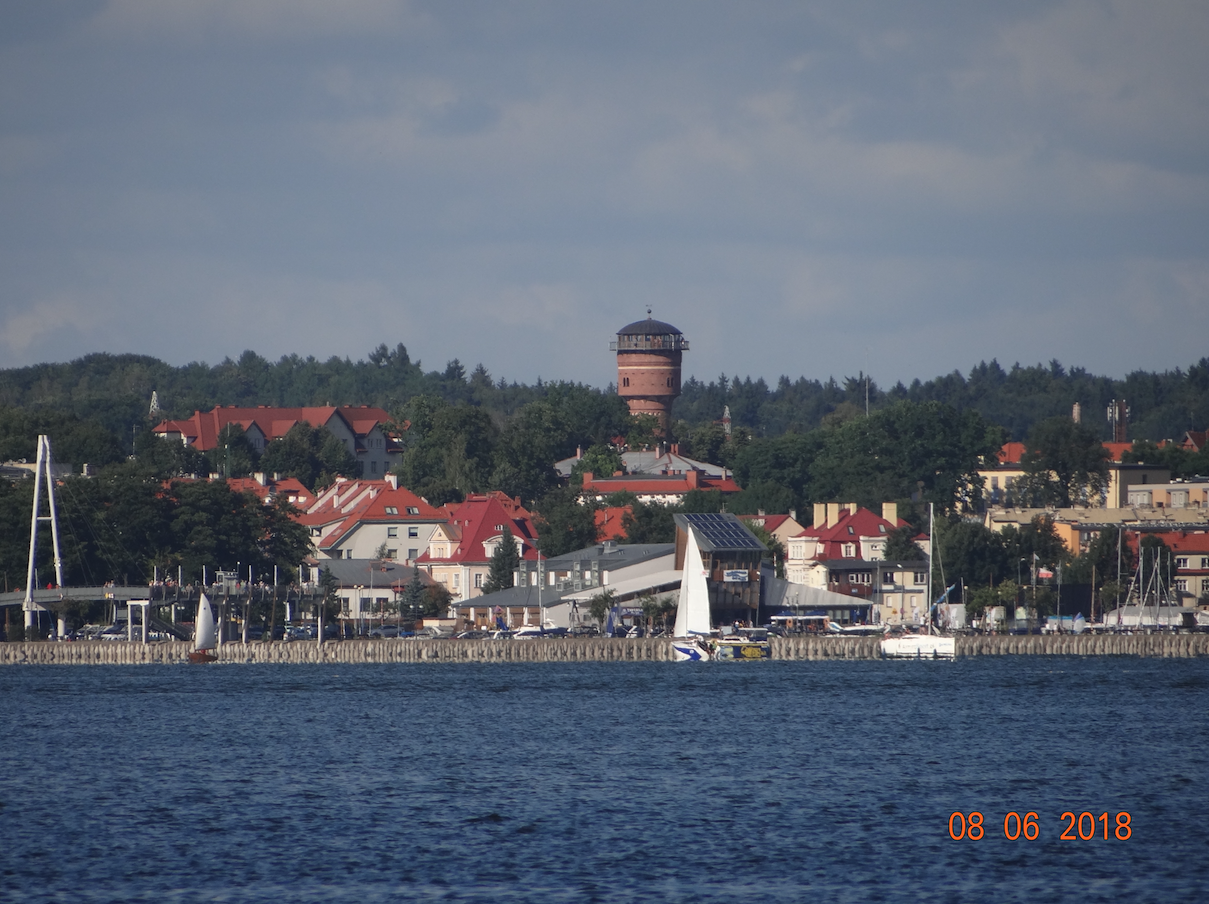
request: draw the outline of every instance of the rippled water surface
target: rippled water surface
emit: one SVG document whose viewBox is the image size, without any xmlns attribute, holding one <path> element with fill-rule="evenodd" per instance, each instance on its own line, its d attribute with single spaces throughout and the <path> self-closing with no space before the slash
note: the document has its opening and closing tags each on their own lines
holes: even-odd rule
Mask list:
<svg viewBox="0 0 1209 904">
<path fill-rule="evenodd" d="M 12 667 L 0 670 L 0 899 L 15 901 L 711 901 L 1209 901 L 1203 856 L 1209 812 L 1209 661 L 1007 657 L 942 663 L 818 662 L 332 666 Z M 1060 841 L 1067 811 L 1109 814 L 1111 839 Z M 949 838 L 950 813 L 982 811 L 987 834 L 980 842 Z M 1007 811 L 1038 813 L 1039 838 L 1008 841 L 1001 826 Z M 1118 812 L 1130 813 L 1130 839 L 1115 839 Z"/>
</svg>

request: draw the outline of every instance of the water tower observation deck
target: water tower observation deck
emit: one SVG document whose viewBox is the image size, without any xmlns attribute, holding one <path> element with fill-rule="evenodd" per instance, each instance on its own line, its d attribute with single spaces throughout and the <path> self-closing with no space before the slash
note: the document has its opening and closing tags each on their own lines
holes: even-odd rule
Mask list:
<svg viewBox="0 0 1209 904">
<path fill-rule="evenodd" d="M 690 344 L 676 327 L 649 317 L 627 325 L 618 331 L 616 339 L 609 348 L 617 353 L 618 373 L 617 384 L 619 395 L 625 398 L 632 414 L 650 414 L 656 416 L 665 434 L 670 421 L 672 403 L 681 392 L 681 374 L 682 352 L 688 350 Z"/>
</svg>

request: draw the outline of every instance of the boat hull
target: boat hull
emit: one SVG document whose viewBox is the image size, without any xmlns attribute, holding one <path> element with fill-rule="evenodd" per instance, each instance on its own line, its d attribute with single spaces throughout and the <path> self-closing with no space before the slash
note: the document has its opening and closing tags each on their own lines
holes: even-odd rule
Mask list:
<svg viewBox="0 0 1209 904">
<path fill-rule="evenodd" d="M 218 657 L 211 652 L 206 650 L 196 650 L 188 653 L 188 661 L 195 664 L 210 663 L 218 661 Z"/>
<path fill-rule="evenodd" d="M 707 661 L 713 658 L 711 652 L 703 645 L 693 640 L 682 640 L 678 639 L 672 641 L 673 660 L 677 662 L 698 661 Z"/>
<path fill-rule="evenodd" d="M 908 635 L 902 637 L 886 638 L 881 641 L 881 654 L 884 659 L 916 659 L 953 660 L 955 656 L 955 638 L 929 635 Z"/>
</svg>

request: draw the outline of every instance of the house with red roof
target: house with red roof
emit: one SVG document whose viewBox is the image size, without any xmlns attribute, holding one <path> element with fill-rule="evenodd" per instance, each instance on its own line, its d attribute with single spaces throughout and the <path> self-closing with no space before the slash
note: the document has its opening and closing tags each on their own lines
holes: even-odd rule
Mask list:
<svg viewBox="0 0 1209 904">
<path fill-rule="evenodd" d="M 697 469 L 663 474 L 628 474 L 620 473 L 607 477 L 596 476 L 591 472 L 583 472 L 582 495 L 603 503 L 610 495 L 621 492 L 632 492 L 640 502 L 667 505 L 680 504 L 688 492 L 695 490 L 717 490 L 725 494 L 739 493 L 741 489 L 732 477 L 711 477 Z"/>
<path fill-rule="evenodd" d="M 158 435 L 190 445 L 204 452 L 218 447 L 224 429 L 231 425 L 239 427 L 258 454 L 263 453 L 268 443 L 283 436 L 296 424 L 305 423 L 315 428 L 324 428 L 337 437 L 357 460 L 363 476 L 376 480 L 400 462 L 401 451 L 394 437 L 385 432 L 384 425 L 391 419 L 384 409 L 367 406 L 332 406 L 292 408 L 219 406 L 208 412 L 195 411 L 192 417 L 181 420 L 164 420 L 152 430 Z"/>
<path fill-rule="evenodd" d="M 509 542 L 515 544 L 522 561 L 537 559 L 537 531 L 530 513 L 504 493 L 496 491 L 485 495 L 471 495 L 453 509 L 448 521 L 435 527 L 426 550 L 416 560 L 417 565 L 446 587 L 455 603 L 480 596 L 490 568 L 490 561 L 499 544 Z"/>
<path fill-rule="evenodd" d="M 885 623 L 918 622 L 926 611 L 928 577 L 926 560 L 909 562 L 892 562 L 885 559 L 884 552 L 888 535 L 896 529 L 907 526 L 907 522 L 897 517 L 897 504 L 885 502 L 880 516 L 853 503 L 815 505 L 814 524 L 789 540 L 786 549 L 785 575 L 787 581 L 830 591 L 855 601 L 862 600 L 869 610 L 869 620 Z M 931 542 L 925 533 L 913 539 L 927 556 Z"/>
<path fill-rule="evenodd" d="M 427 548 L 435 530 L 446 522 L 446 512 L 433 506 L 398 483 L 398 478 L 392 474 L 380 480 L 339 478 L 315 498 L 298 520 L 309 529 L 313 545 L 322 557 L 330 559 L 376 559 L 378 550 L 385 547 L 385 558 L 399 562 L 414 563 Z"/>
<path fill-rule="evenodd" d="M 250 492 L 267 504 L 282 496 L 292 505 L 304 512 L 315 501 L 316 495 L 295 478 L 280 478 L 276 475 L 270 476 L 263 472 L 258 472 L 247 478 L 228 478 L 226 482 L 229 488 L 236 492 Z"/>
<path fill-rule="evenodd" d="M 781 543 L 783 548 L 787 548 L 789 539 L 802 533 L 804 528 L 796 519 L 796 512 L 792 511 L 787 514 L 778 514 L 768 515 L 761 511 L 754 515 L 739 515 L 738 517 L 748 524 L 760 527 L 767 531 L 770 535 Z"/>
</svg>

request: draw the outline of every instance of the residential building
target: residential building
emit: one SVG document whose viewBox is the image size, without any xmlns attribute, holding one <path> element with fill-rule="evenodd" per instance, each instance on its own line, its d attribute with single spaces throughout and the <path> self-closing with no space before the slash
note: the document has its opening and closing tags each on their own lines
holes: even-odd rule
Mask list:
<svg viewBox="0 0 1209 904">
<path fill-rule="evenodd" d="M 152 430 L 165 438 L 182 442 L 204 452 L 218 447 L 224 429 L 231 425 L 239 426 L 256 453 L 263 453 L 268 443 L 284 436 L 296 424 L 305 423 L 315 428 L 325 428 L 340 440 L 357 461 L 362 476 L 373 479 L 381 478 L 400 461 L 401 451 L 394 438 L 385 432 L 384 427 L 391 418 L 384 409 L 367 406 L 332 406 L 289 408 L 219 406 L 208 412 L 195 411 L 191 417 L 183 420 L 164 420 Z"/>
<path fill-rule="evenodd" d="M 1104 447 L 1109 454 L 1108 471 L 1108 487 L 1100 498 L 1087 501 L 1089 506 L 1096 507 L 1117 508 L 1129 505 L 1129 495 L 1134 489 L 1151 484 L 1164 484 L 1171 480 L 1171 469 L 1140 463 L 1126 464 L 1121 461 L 1123 454 L 1133 448 L 1131 443 L 1105 443 Z M 984 482 L 983 499 L 986 509 L 1009 508 L 1018 503 L 1012 487 L 1025 473 L 1022 461 L 1025 450 L 1024 444 L 1019 442 L 1004 443 L 998 454 L 998 463 L 995 467 L 978 470 Z"/>
<path fill-rule="evenodd" d="M 490 569 L 490 561 L 498 545 L 505 542 L 515 544 L 522 561 L 537 560 L 536 542 L 537 534 L 531 515 L 515 500 L 498 491 L 484 495 L 472 495 L 453 509 L 447 521 L 437 526 L 433 532 L 426 550 L 419 555 L 417 563 L 437 581 L 445 585 L 455 603 L 480 597 Z"/>
<path fill-rule="evenodd" d="M 609 495 L 623 491 L 633 493 L 640 502 L 668 505 L 680 504 L 687 493 L 693 490 L 717 490 L 725 495 L 740 492 L 740 488 L 731 477 L 711 478 L 699 471 L 692 470 L 677 474 L 643 475 L 630 475 L 620 474 L 608 477 L 598 477 L 590 472 L 584 472 L 582 482 L 582 495 L 603 503 Z"/>
<path fill-rule="evenodd" d="M 379 549 L 385 549 L 385 559 L 412 564 L 427 550 L 436 529 L 447 521 L 447 513 L 428 504 L 425 500 L 398 484 L 398 478 L 392 474 L 380 480 L 339 478 L 315 498 L 299 519 L 309 529 L 313 545 L 322 557 L 330 559 L 369 559 L 377 556 Z"/>
<path fill-rule="evenodd" d="M 1031 523 L 1038 517 L 1047 518 L 1053 522 L 1056 533 L 1073 555 L 1081 554 L 1104 529 L 1121 529 L 1132 534 L 1150 533 L 1163 534 L 1174 532 L 1196 533 L 1209 531 L 1209 507 L 1189 505 L 1181 508 L 1170 507 L 1136 506 L 1113 508 L 1011 509 L 987 511 L 984 522 L 989 529 L 1001 532 L 1011 525 L 1019 529 Z"/>
<path fill-rule="evenodd" d="M 654 450 L 627 450 L 620 453 L 624 473 L 631 475 L 657 475 L 680 474 L 695 470 L 709 478 L 724 478 L 728 476 L 727 468 L 681 455 L 679 444 L 659 444 Z M 564 479 L 569 477 L 575 465 L 582 458 L 582 448 L 576 455 L 556 462 L 554 467 Z"/>
</svg>

